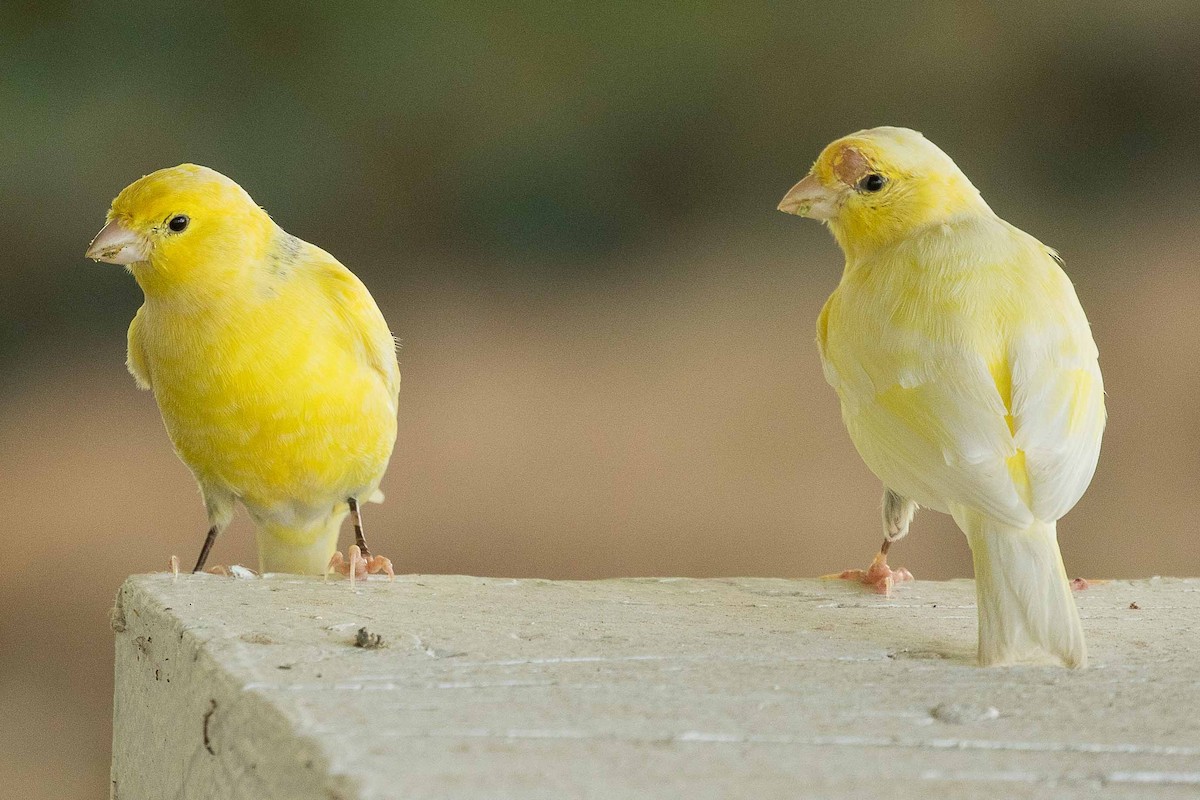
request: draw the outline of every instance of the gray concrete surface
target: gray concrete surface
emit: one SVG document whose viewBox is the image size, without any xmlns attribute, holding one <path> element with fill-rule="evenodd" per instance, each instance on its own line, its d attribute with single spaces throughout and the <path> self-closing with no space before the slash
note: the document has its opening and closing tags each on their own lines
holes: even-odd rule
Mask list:
<svg viewBox="0 0 1200 800">
<path fill-rule="evenodd" d="M 1078 594 L 1094 666 L 1080 673 L 1042 666 L 983 670 L 972 665 L 976 613 L 971 581 L 914 582 L 887 599 L 841 581 L 762 579 L 635 579 L 575 582 L 411 575 L 359 584 L 282 576 L 245 580 L 207 576 L 142 575 L 121 587 L 114 612 L 116 682 L 112 796 L 124 800 L 175 798 L 338 798 L 967 798 L 1200 797 L 1200 671 L 1197 667 L 1200 578 L 1108 582 Z M 380 647 L 355 646 L 360 628 L 383 639 Z"/>
</svg>

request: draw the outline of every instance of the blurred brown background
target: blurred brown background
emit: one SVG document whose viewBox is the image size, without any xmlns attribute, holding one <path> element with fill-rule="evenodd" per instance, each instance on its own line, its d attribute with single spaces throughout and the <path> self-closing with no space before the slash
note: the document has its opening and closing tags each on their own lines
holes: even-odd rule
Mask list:
<svg viewBox="0 0 1200 800">
<path fill-rule="evenodd" d="M 125 328 L 141 300 L 136 284 L 118 268 L 81 259 L 113 195 L 138 175 L 188 159 L 232 175 L 287 229 L 330 250 L 366 280 L 402 342 L 401 432 L 382 507 L 367 507 L 372 542 L 404 571 L 585 578 L 619 575 L 815 575 L 866 563 L 879 542 L 879 486 L 853 452 L 812 346 L 815 315 L 840 275 L 840 254 L 821 227 L 774 212 L 775 203 L 830 139 L 862 127 L 892 123 L 919 128 L 958 160 L 999 214 L 1060 249 L 1094 325 L 1109 394 L 1110 428 L 1092 490 L 1059 527 L 1069 572 L 1094 577 L 1200 573 L 1196 544 L 1200 340 L 1196 122 L 1200 108 L 1200 14 L 1195 3 L 890 2 L 518 4 L 502 12 L 474 4 L 207 3 L 142 6 L 130 3 L 0 3 L 0 501 L 6 528 L 0 606 L 0 794 L 30 798 L 94 798 L 106 793 L 112 675 L 107 609 L 123 576 L 194 559 L 206 525 L 194 482 L 172 453 L 153 402 L 124 372 Z M 970 575 L 967 544 L 946 517 L 923 513 L 894 558 L 924 579 Z M 218 562 L 255 562 L 244 517 L 215 548 Z"/>
</svg>

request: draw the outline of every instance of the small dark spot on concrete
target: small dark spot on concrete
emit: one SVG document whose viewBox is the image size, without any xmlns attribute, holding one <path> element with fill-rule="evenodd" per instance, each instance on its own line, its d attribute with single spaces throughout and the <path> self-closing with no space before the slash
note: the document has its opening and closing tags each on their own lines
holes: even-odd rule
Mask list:
<svg viewBox="0 0 1200 800">
<path fill-rule="evenodd" d="M 1140 606 L 1135 602 L 1131 602 L 1128 608 L 1132 610 L 1140 610 Z"/>
<path fill-rule="evenodd" d="M 160 670 L 156 668 L 155 671 L 155 680 L 158 681 L 160 680 Z"/>
<path fill-rule="evenodd" d="M 214 699 L 210 699 L 210 706 L 203 716 L 203 743 L 205 748 L 210 754 L 215 755 L 215 752 L 211 744 L 209 729 L 209 723 L 217 707 L 217 701 Z"/>
<path fill-rule="evenodd" d="M 284 670 L 291 670 L 294 665 L 292 664 L 281 664 L 277 665 L 277 669 Z"/>
<path fill-rule="evenodd" d="M 381 635 L 370 632 L 364 627 L 358 630 L 353 643 L 355 647 L 366 649 L 378 649 L 386 646 Z"/>
</svg>

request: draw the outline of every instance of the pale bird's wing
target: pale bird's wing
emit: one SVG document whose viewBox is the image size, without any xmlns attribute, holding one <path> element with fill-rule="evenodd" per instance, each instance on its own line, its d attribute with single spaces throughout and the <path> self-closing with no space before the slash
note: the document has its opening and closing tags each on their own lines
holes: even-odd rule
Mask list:
<svg viewBox="0 0 1200 800">
<path fill-rule="evenodd" d="M 1068 278 L 1055 266 L 1061 280 L 1058 304 L 1066 317 L 1057 324 L 1045 326 L 1014 339 L 1012 360 L 1013 408 L 1016 445 L 1024 451 L 1032 498 L 1032 511 L 1040 520 L 1058 520 L 1070 510 L 1086 490 L 1095 471 L 1106 421 L 1103 384 L 1097 358 L 1097 352 L 1086 318 Z"/>
<path fill-rule="evenodd" d="M 916 352 L 906 346 L 896 348 L 881 340 L 874 349 L 878 357 L 867 363 L 838 358 L 836 351 L 825 358 L 826 374 L 841 398 L 843 415 L 849 433 L 865 462 L 889 488 L 927 507 L 948 512 L 950 502 L 961 503 L 1014 526 L 1028 525 L 1033 519 L 1010 474 L 1009 463 L 1017 451 L 1005 419 L 1006 410 L 982 357 L 970 352 L 953 352 L 930 341 Z"/>
<path fill-rule="evenodd" d="M 1035 247 L 1023 248 L 1021 257 L 1007 264 L 987 291 L 980 291 L 971 305 L 975 313 L 959 315 L 949 328 L 946 318 L 925 318 L 921 324 L 895 325 L 884 310 L 853 302 L 834 306 L 850 317 L 829 336 L 832 323 L 823 312 L 819 330 L 826 376 L 840 396 L 847 428 L 866 464 L 892 489 L 932 509 L 947 510 L 951 502 L 978 510 L 997 522 L 1023 527 L 1038 519 L 1052 522 L 1067 512 L 1087 488 L 1096 464 L 1104 422 L 1103 389 L 1090 332 L 1070 282 L 1046 250 L 1030 238 Z M 988 364 L 984 353 L 1000 351 L 995 363 Z"/>
</svg>

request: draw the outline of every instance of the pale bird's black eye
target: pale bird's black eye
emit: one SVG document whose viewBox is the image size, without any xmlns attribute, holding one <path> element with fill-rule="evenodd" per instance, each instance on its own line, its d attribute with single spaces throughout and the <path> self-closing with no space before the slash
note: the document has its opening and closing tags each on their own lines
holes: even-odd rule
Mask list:
<svg viewBox="0 0 1200 800">
<path fill-rule="evenodd" d="M 885 183 L 885 179 L 880 174 L 874 173 L 870 173 L 862 178 L 858 184 L 858 188 L 863 191 L 872 193 L 880 191 L 883 187 Z"/>
<path fill-rule="evenodd" d="M 188 227 L 190 220 L 188 216 L 180 214 L 173 217 L 168 221 L 168 228 L 175 233 L 179 233 L 183 231 Z"/>
</svg>

